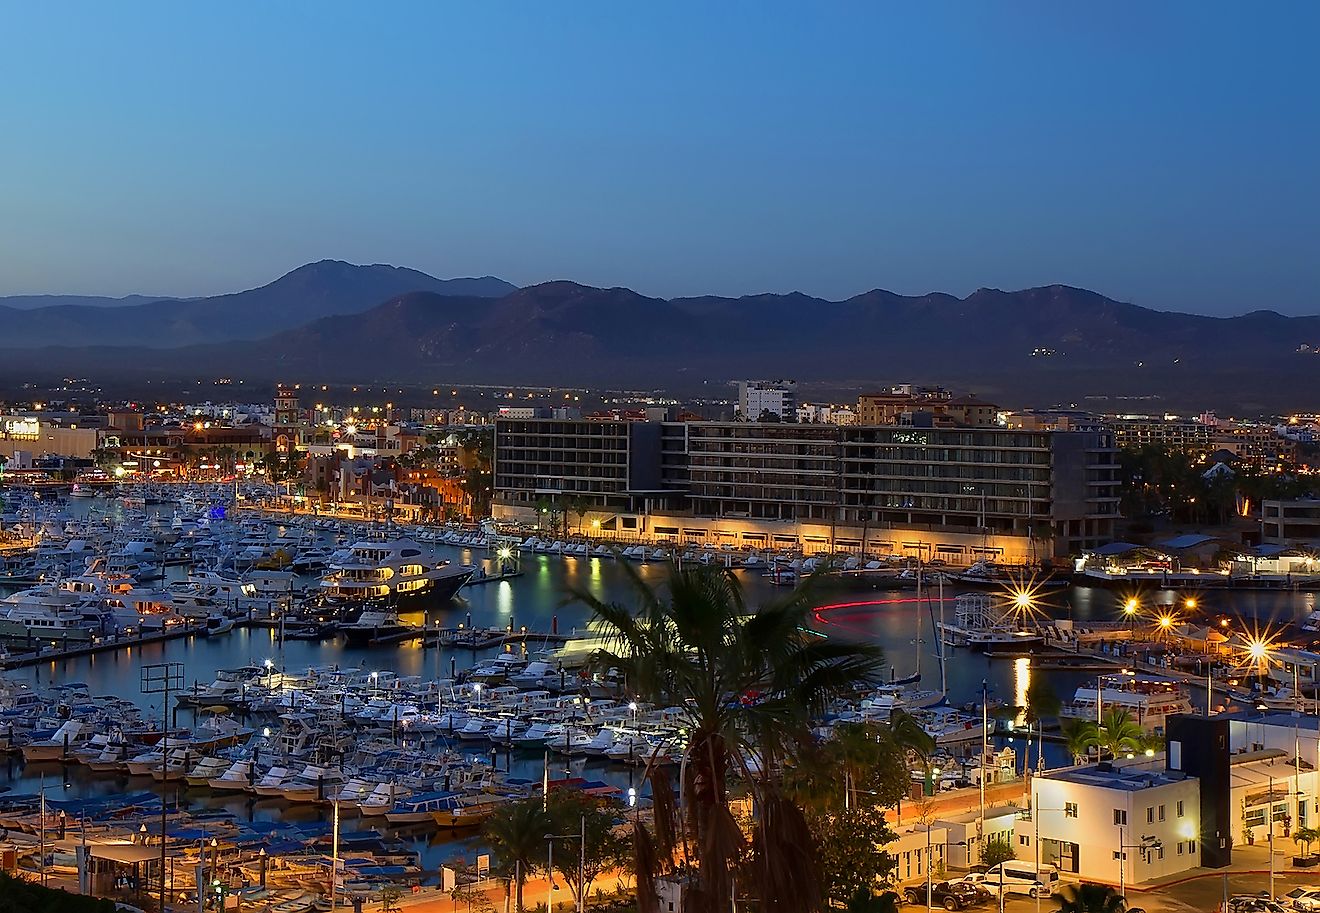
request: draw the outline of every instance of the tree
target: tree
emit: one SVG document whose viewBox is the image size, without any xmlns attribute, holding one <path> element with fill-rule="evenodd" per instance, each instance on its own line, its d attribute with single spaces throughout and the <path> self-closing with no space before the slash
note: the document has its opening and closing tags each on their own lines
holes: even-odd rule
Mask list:
<svg viewBox="0 0 1320 913">
<path fill-rule="evenodd" d="M 1144 749 L 1145 734 L 1141 727 L 1131 716 L 1127 709 L 1118 707 L 1110 707 L 1105 713 L 1096 735 L 1098 746 L 1102 751 L 1106 751 L 1115 756 L 1125 752 L 1136 752 Z"/>
<path fill-rule="evenodd" d="M 691 840 L 683 839 L 684 854 L 698 862 L 692 900 L 697 912 L 730 910 L 736 875 L 745 877 L 744 894 L 759 894 L 763 907 L 807 912 L 821 908 L 820 862 L 800 840 L 810 833 L 801 810 L 784 797 L 775 774 L 810 738 L 810 721 L 833 700 L 854 694 L 860 685 L 880 680 L 884 654 L 876 645 L 808 635 L 816 579 L 810 577 L 790 593 L 754 610 L 746 606 L 738 579 L 729 569 L 708 565 L 671 566 L 666 580 L 652 587 L 629 563 L 623 565 L 637 595 L 637 608 L 605 602 L 581 588 L 573 596 L 590 607 L 605 646 L 593 660 L 598 667 L 618 669 L 638 699 L 682 709 L 685 744 L 680 764 L 680 798 Z M 729 767 L 742 772 L 755 799 L 756 833 L 751 848 L 727 806 Z"/>
<path fill-rule="evenodd" d="M 846 908 L 847 913 L 898 913 L 900 906 L 900 899 L 898 894 L 890 890 L 877 895 L 870 888 L 858 890 L 848 901 Z"/>
<path fill-rule="evenodd" d="M 1112 887 L 1095 883 L 1083 882 L 1075 885 L 1070 884 L 1062 886 L 1058 892 L 1058 913 L 1124 913 L 1127 907 L 1125 898 Z"/>
<path fill-rule="evenodd" d="M 809 817 L 821 865 L 824 893 L 831 902 L 846 903 L 860 892 L 870 893 L 881 883 L 888 881 L 895 865 L 893 857 L 880 848 L 894 839 L 895 835 L 889 827 L 881 807 L 871 805 L 863 807 L 856 806 L 832 815 Z"/>
<path fill-rule="evenodd" d="M 980 857 L 981 864 L 990 867 L 1000 863 L 1014 860 L 1016 856 L 1012 841 L 1007 835 L 1000 835 L 989 838 L 984 844 Z"/>
<path fill-rule="evenodd" d="M 1037 730 L 1037 758 L 1039 770 L 1044 770 L 1043 749 L 1043 718 L 1057 716 L 1063 706 L 1049 678 L 1042 675 L 1033 675 L 1027 690 L 1026 697 L 1025 720 L 1029 726 L 1034 725 Z"/>
<path fill-rule="evenodd" d="M 934 741 L 912 717 L 900 710 L 894 710 L 888 723 L 847 723 L 835 725 L 831 739 L 819 744 L 806 744 L 799 748 L 796 764 L 784 772 L 784 788 L 802 807 L 823 814 L 853 806 L 878 804 L 883 807 L 893 807 L 908 795 L 910 780 L 907 763 L 909 752 L 924 760 L 934 750 Z"/>
<path fill-rule="evenodd" d="M 1061 730 L 1068 751 L 1077 765 L 1083 763 L 1093 748 L 1097 747 L 1099 738 L 1097 724 L 1092 721 L 1075 718 L 1064 718 L 1061 722 Z"/>
<path fill-rule="evenodd" d="M 522 913 L 524 906 L 523 892 L 526 879 L 536 870 L 545 848 L 545 835 L 552 832 L 550 819 L 543 809 L 543 800 L 539 796 L 503 804 L 483 825 L 483 834 L 492 851 L 496 872 L 512 879 L 517 913 Z"/>
<path fill-rule="evenodd" d="M 622 865 L 629 849 L 629 841 L 616 832 L 615 807 L 601 800 L 571 789 L 559 789 L 548 796 L 546 814 L 549 827 L 542 835 L 551 834 L 574 838 L 560 841 L 554 859 L 554 866 L 560 877 L 567 882 L 574 901 L 578 900 L 580 890 L 587 896 L 599 873 Z"/>
<path fill-rule="evenodd" d="M 1296 829 L 1293 834 L 1294 839 L 1302 849 L 1302 856 L 1311 856 L 1311 846 L 1315 843 L 1320 841 L 1320 829 L 1309 827 L 1304 827 Z"/>
<path fill-rule="evenodd" d="M 381 910 L 385 913 L 400 910 L 399 901 L 402 895 L 401 889 L 398 886 L 390 884 L 385 886 L 381 889 Z"/>
<path fill-rule="evenodd" d="M 584 497 L 579 495 L 572 498 L 569 503 L 569 508 L 577 517 L 578 534 L 581 534 L 583 522 L 590 509 L 590 502 Z"/>
<path fill-rule="evenodd" d="M 72 894 L 64 890 L 46 887 L 0 872 L 0 913 L 115 913 L 117 905 L 111 900 Z"/>
<path fill-rule="evenodd" d="M 479 429 L 466 432 L 458 439 L 455 458 L 462 472 L 462 487 L 469 500 L 473 518 L 489 516 L 493 489 L 494 430 Z"/>
</svg>

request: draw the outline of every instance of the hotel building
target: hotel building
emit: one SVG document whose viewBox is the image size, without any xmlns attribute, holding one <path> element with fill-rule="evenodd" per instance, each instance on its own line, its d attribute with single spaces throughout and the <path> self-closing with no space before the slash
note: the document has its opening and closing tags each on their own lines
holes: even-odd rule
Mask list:
<svg viewBox="0 0 1320 913">
<path fill-rule="evenodd" d="M 494 514 L 501 519 L 535 521 L 538 507 L 562 501 L 586 507 L 591 527 L 627 539 L 772 550 L 863 551 L 966 563 L 982 558 L 1020 562 L 1075 553 L 1111 540 L 1118 502 L 1118 457 L 1108 432 L 1033 432 L 991 428 L 943 428 L 809 425 L 747 422 L 670 422 L 513 419 L 496 422 Z"/>
</svg>

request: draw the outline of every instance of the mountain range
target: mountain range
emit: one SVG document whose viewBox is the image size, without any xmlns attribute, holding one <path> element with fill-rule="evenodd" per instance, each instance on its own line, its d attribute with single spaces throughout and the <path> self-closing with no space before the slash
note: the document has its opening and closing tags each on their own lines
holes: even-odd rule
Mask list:
<svg viewBox="0 0 1320 913">
<path fill-rule="evenodd" d="M 1287 317 L 1265 310 L 1222 319 L 1151 310 L 1063 284 L 1015 291 L 981 289 L 964 298 L 938 293 L 909 297 L 878 289 L 837 302 L 798 293 L 664 299 L 644 296 L 625 288 L 602 289 L 560 280 L 519 289 L 494 277 L 441 280 L 413 270 L 325 261 L 304 266 L 264 287 L 219 297 L 51 305 L 19 310 L 0 298 L 0 381 L 46 376 L 244 377 L 254 381 L 540 384 L 654 388 L 727 397 L 727 381 L 741 377 L 798 377 L 846 391 L 903 381 L 952 385 L 1009 405 L 1071 403 L 1114 411 L 1208 408 L 1251 412 L 1311 408 L 1320 373 L 1320 317 Z"/>
</svg>

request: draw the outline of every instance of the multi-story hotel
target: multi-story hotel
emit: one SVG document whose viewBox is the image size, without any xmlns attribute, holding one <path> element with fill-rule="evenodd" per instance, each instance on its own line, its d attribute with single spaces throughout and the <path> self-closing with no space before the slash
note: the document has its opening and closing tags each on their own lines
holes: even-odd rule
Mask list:
<svg viewBox="0 0 1320 913">
<path fill-rule="evenodd" d="M 1172 419 L 1139 416 L 1135 417 L 1117 417 L 1106 419 L 1106 423 L 1114 432 L 1116 442 L 1119 448 L 1149 446 L 1154 446 L 1205 453 L 1210 452 L 1215 429 L 1213 425 L 1190 419 Z"/>
<path fill-rule="evenodd" d="M 592 528 L 625 538 L 747 548 L 866 551 L 964 563 L 981 558 L 1020 562 L 1073 553 L 1111 540 L 1117 511 L 1117 455 L 1108 432 L 1032 432 L 1001 429 L 846 426 L 734 422 L 664 422 L 521 419 L 497 421 L 495 460 L 495 513 L 502 519 L 535 520 L 538 507 L 569 500 L 586 511 Z"/>
</svg>

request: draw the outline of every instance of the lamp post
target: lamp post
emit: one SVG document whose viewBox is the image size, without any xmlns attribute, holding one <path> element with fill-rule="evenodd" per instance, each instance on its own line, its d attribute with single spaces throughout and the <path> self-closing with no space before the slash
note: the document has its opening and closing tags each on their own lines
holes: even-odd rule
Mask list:
<svg viewBox="0 0 1320 913">
<path fill-rule="evenodd" d="M 1120 873 L 1119 885 L 1120 895 L 1125 895 L 1125 889 L 1126 849 L 1139 849 L 1144 856 L 1152 850 L 1162 848 L 1162 842 L 1157 838 L 1151 835 L 1142 835 L 1140 843 L 1131 845 L 1125 843 L 1125 829 L 1124 825 L 1119 825 L 1119 845 L 1120 851 L 1119 855 Z"/>
<path fill-rule="evenodd" d="M 1040 808 L 1039 803 L 1039 790 L 1033 790 L 1031 800 L 1030 813 L 1033 824 L 1033 842 L 1036 873 L 1038 880 L 1041 866 L 1040 837 L 1039 817 L 1040 813 L 1045 811 L 1060 812 L 1066 812 L 1067 808 Z M 1040 896 L 1043 883 L 1038 881 L 1037 887 L 1033 888 L 1032 895 L 1035 902 L 1036 913 L 1040 912 Z"/>
<path fill-rule="evenodd" d="M 577 901 L 576 908 L 578 913 L 583 913 L 584 909 L 585 842 L 585 815 L 581 816 L 581 832 L 577 834 L 560 835 L 546 834 L 544 838 L 548 844 L 548 873 L 549 885 L 547 899 L 547 913 L 551 913 L 553 909 L 553 893 L 555 889 L 553 862 L 553 849 L 555 840 L 579 840 L 579 863 Z"/>
<path fill-rule="evenodd" d="M 263 890 L 267 885 L 267 873 L 268 855 L 264 845 L 258 852 L 260 867 L 260 885 Z"/>
<path fill-rule="evenodd" d="M 925 821 L 926 840 L 926 907 L 929 912 L 932 908 L 933 893 L 932 876 L 932 865 L 933 859 L 931 837 L 932 821 Z M 932 782 L 932 792 L 934 792 L 934 786 L 940 773 L 940 768 L 931 768 Z"/>
</svg>

